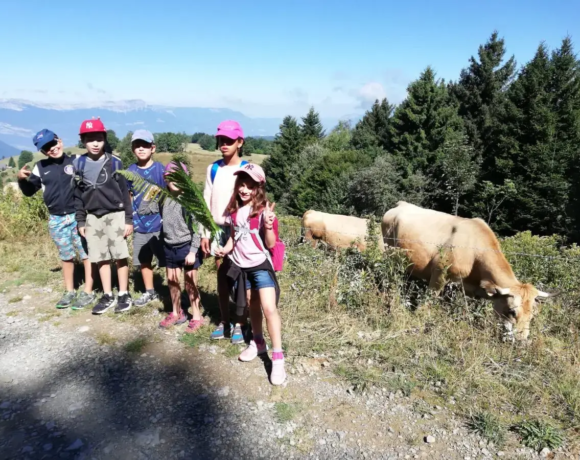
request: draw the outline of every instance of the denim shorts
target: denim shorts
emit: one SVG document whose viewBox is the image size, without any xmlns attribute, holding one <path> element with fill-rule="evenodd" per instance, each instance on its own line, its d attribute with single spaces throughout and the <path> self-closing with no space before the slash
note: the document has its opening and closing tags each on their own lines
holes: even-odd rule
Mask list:
<svg viewBox="0 0 580 460">
<path fill-rule="evenodd" d="M 275 284 L 267 270 L 261 270 L 251 273 L 247 273 L 246 290 L 258 290 L 266 288 L 275 288 Z"/>
</svg>

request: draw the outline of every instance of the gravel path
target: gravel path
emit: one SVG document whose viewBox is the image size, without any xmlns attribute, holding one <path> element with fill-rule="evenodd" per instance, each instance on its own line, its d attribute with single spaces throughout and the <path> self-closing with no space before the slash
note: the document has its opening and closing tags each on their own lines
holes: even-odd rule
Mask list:
<svg viewBox="0 0 580 460">
<path fill-rule="evenodd" d="M 538 453 L 516 446 L 501 451 L 467 431 L 459 419 L 443 408 L 417 405 L 417 401 L 378 388 L 366 394 L 355 393 L 329 371 L 331 364 L 322 356 L 288 361 L 289 379 L 284 388 L 274 388 L 267 382 L 265 362 L 239 363 L 227 347 L 206 344 L 190 349 L 178 341 L 181 330 L 161 331 L 155 328 L 159 317 L 146 319 L 148 326 L 108 317 L 94 317 L 88 312 L 62 312 L 58 318 L 50 307 L 58 296 L 49 289 L 22 287 L 23 301 L 8 303 L 18 292 L 12 291 L 9 296 L 0 294 L 0 459 L 6 459 L 303 459 L 414 459 L 418 458 L 471 459 L 502 457 L 512 459 L 541 458 Z M 155 317 L 159 312 L 148 310 L 143 317 Z M 560 452 L 555 458 L 578 458 Z M 134 340 L 146 336 L 144 347 Z"/>
</svg>

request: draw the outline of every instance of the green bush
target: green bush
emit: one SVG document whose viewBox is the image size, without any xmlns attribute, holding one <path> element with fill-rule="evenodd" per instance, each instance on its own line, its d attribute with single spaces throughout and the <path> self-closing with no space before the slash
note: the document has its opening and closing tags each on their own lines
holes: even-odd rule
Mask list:
<svg viewBox="0 0 580 460">
<path fill-rule="evenodd" d="M 0 240 L 17 239 L 23 236 L 34 235 L 42 231 L 46 231 L 45 224 L 49 216 L 48 210 L 43 200 L 42 194 L 38 193 L 31 197 L 22 197 L 21 192 L 17 191 L 9 190 L 5 193 L 0 190 Z"/>
</svg>

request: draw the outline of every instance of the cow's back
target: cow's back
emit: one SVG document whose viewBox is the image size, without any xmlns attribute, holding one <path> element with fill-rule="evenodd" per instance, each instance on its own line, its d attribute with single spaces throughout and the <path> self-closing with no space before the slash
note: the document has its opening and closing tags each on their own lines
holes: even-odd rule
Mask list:
<svg viewBox="0 0 580 460">
<path fill-rule="evenodd" d="M 357 245 L 361 250 L 365 248 L 365 239 L 367 228 L 367 220 L 351 216 L 332 214 L 309 210 L 303 215 L 303 225 L 307 233 L 310 233 L 314 238 L 323 240 L 333 247 L 348 248 L 355 240 L 359 239 L 359 244 Z"/>
</svg>

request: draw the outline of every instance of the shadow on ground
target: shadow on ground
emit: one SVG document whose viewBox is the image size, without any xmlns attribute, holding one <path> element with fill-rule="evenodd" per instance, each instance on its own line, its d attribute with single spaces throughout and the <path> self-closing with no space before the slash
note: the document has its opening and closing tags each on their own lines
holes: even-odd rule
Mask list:
<svg viewBox="0 0 580 460">
<path fill-rule="evenodd" d="M 98 346 L 93 339 L 82 336 L 88 343 L 59 357 L 52 352 L 47 359 L 59 361 L 43 371 L 31 381 L 21 381 L 21 385 L 7 382 L 14 376 L 24 375 L 25 363 L 15 364 L 13 372 L 5 373 L 0 382 L 0 459 L 169 459 L 178 458 L 195 459 L 254 458 L 255 448 L 244 442 L 244 430 L 255 430 L 252 426 L 242 427 L 240 418 L 251 419 L 247 414 L 241 418 L 228 396 L 229 390 L 215 388 L 211 375 L 200 365 L 196 368 L 191 359 L 184 359 L 185 349 L 172 356 L 165 355 L 162 360 L 149 354 L 131 353 L 120 347 Z M 13 355 L 24 353 L 29 344 L 24 341 L 14 345 L 22 350 Z M 15 350 L 4 349 L 6 356 Z"/>
</svg>

